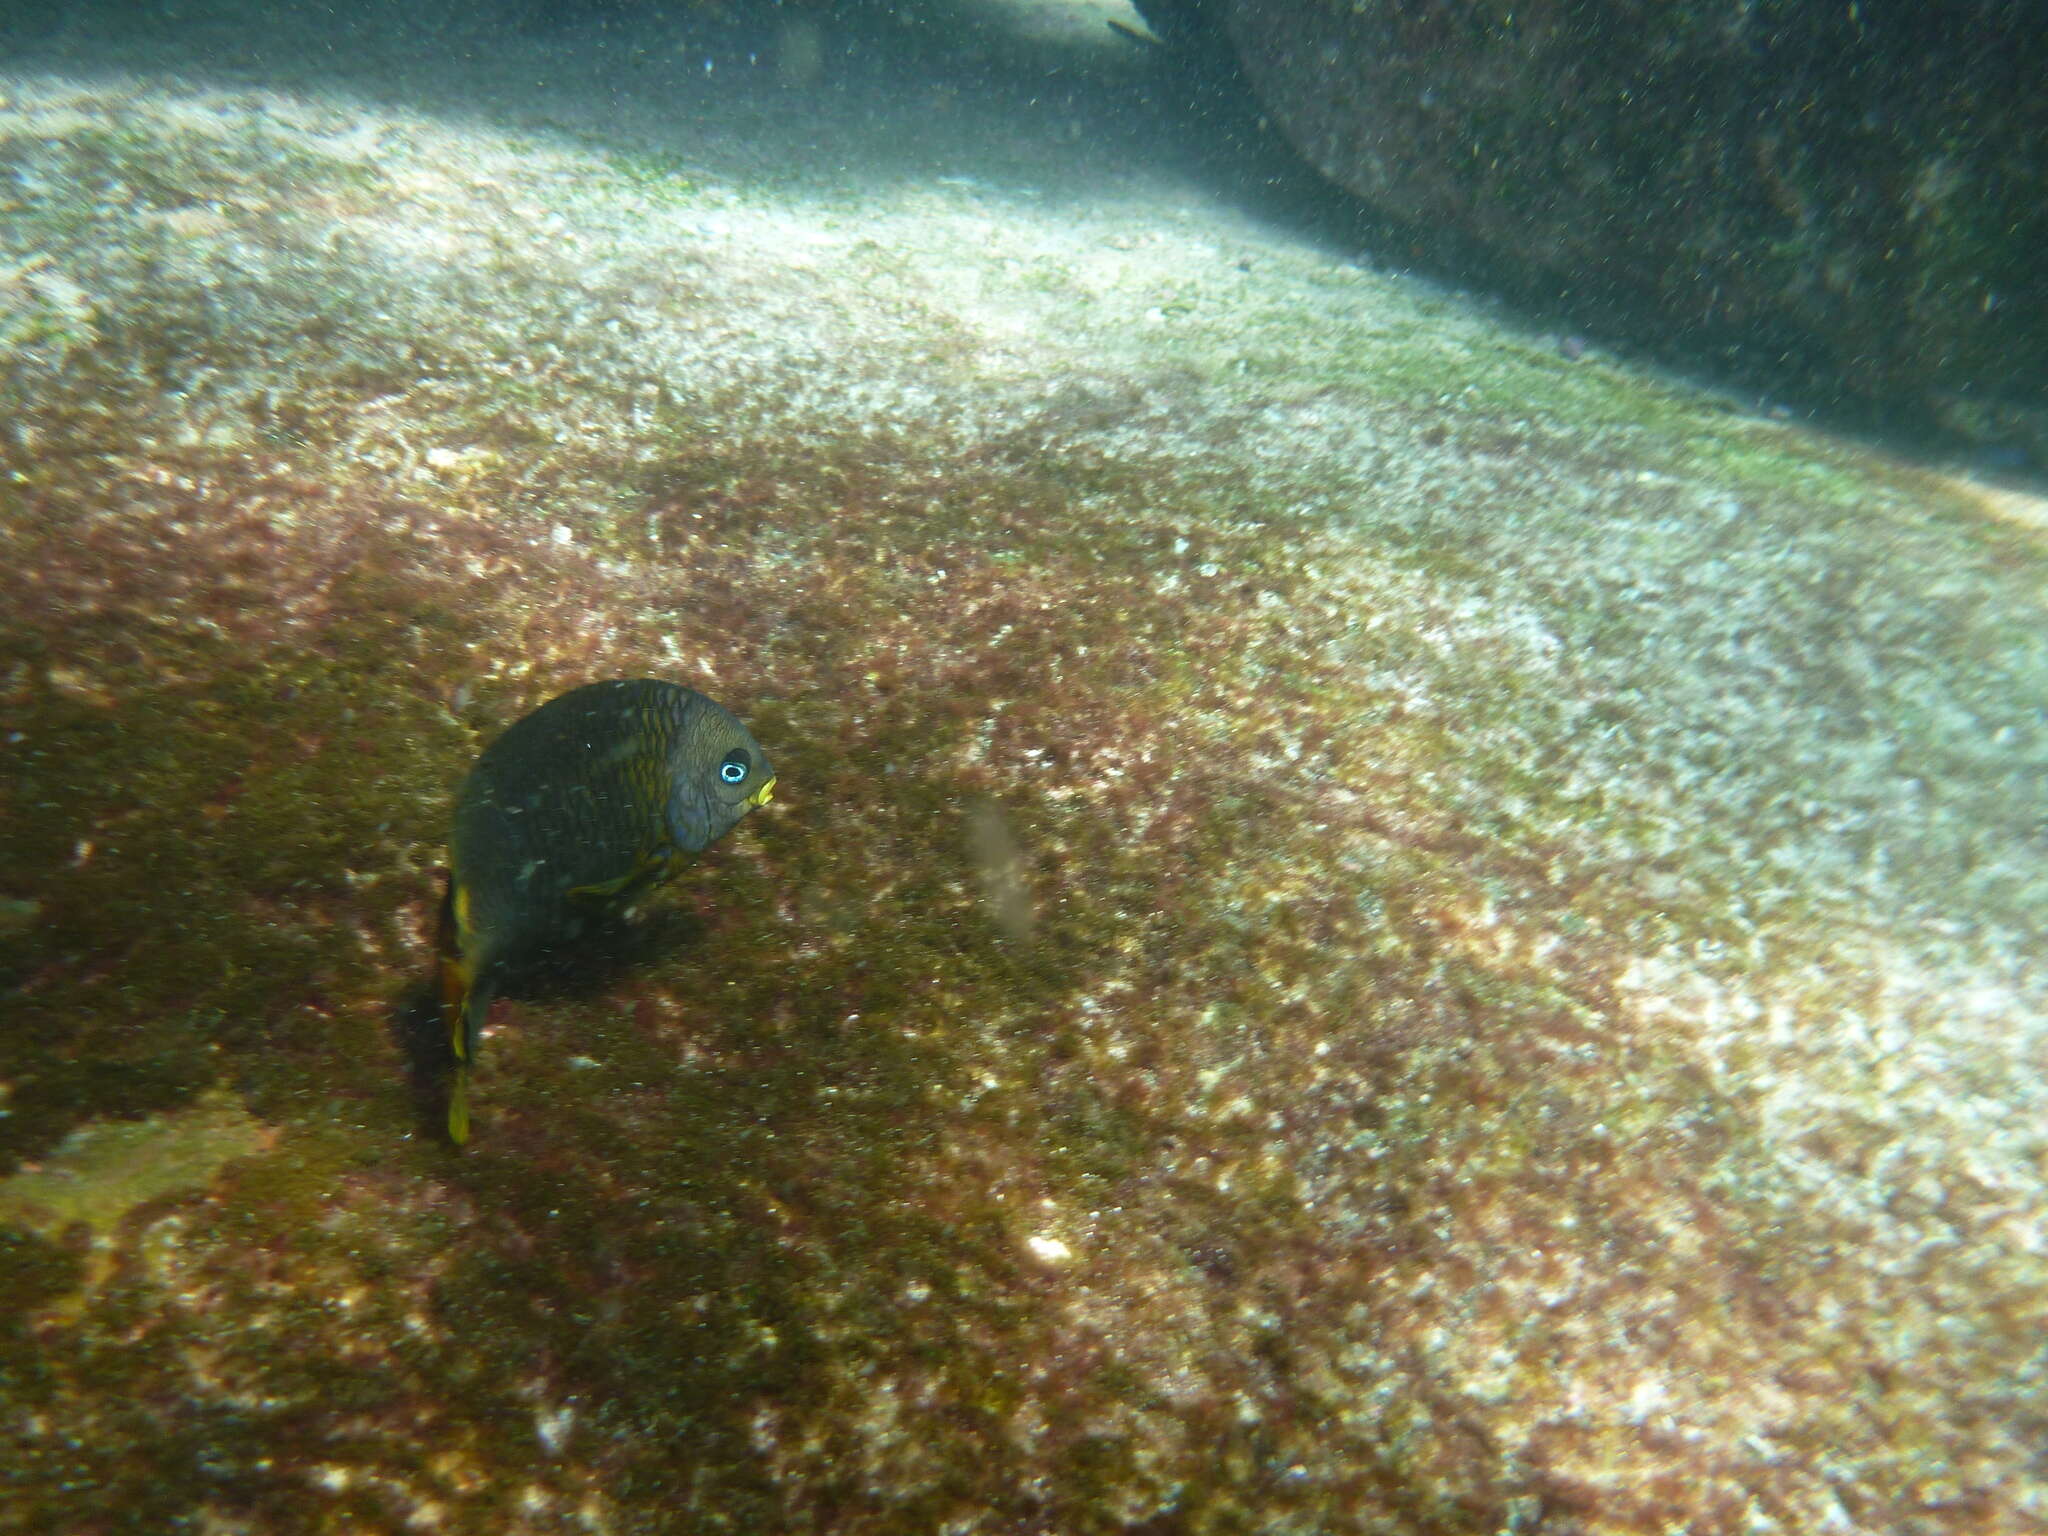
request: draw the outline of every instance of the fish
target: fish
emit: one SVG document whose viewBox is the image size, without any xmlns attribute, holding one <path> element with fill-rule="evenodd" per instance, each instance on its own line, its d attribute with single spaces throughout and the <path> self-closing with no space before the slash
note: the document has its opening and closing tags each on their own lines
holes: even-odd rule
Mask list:
<svg viewBox="0 0 2048 1536">
<path fill-rule="evenodd" d="M 589 683 L 553 698 L 511 724 L 483 750 L 456 796 L 438 945 L 440 1010 L 455 1065 L 447 1113 L 447 1134 L 458 1147 L 469 1140 L 471 1078 L 481 1028 L 497 990 L 512 969 L 538 952 L 577 938 L 593 919 L 623 906 L 668 879 L 772 796 L 778 778 L 767 756 L 738 717 L 696 690 L 658 679 L 622 679 Z"/>
</svg>

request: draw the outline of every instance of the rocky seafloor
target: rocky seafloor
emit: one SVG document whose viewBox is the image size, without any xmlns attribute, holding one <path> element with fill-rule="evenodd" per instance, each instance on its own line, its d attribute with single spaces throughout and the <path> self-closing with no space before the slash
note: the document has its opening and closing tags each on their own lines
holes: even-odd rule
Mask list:
<svg viewBox="0 0 2048 1536">
<path fill-rule="evenodd" d="M 277 53 L 199 7 L 151 31 L 43 43 L 0 86 L 0 1531 L 68 1532 L 2022 1533 L 2048 1523 L 2048 738 L 2043 505 L 1659 379 L 1252 219 L 1094 100 L 1141 78 L 1135 50 L 963 90 L 917 44 L 847 56 L 826 33 L 784 35 L 785 67 L 704 72 L 696 55 L 476 36 L 432 67 L 407 42 L 423 8 Z M 777 797 L 649 907 L 620 962 L 501 1002 L 480 1064 L 475 1142 L 451 1151 L 413 1058 L 451 790 L 493 729 L 574 682 L 650 672 L 701 686 L 746 716 L 783 775 Z"/>
</svg>

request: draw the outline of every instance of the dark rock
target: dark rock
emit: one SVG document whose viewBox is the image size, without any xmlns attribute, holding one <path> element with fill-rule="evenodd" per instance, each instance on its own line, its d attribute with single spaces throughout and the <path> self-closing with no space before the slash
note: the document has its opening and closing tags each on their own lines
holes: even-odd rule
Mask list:
<svg viewBox="0 0 2048 1536">
<path fill-rule="evenodd" d="M 1282 0 L 1227 0 L 1222 5 L 1178 5 L 1164 21 L 1176 35 L 1223 22 L 1264 109 L 1311 163 L 1386 214 L 1474 237 L 1516 272 L 1556 282 L 1577 297 L 1644 301 L 1682 336 L 1728 338 L 1781 369 L 1864 398 L 1921 402 L 1935 389 L 2001 400 L 2040 399 L 2048 380 L 2048 211 L 2037 190 L 2048 183 L 2048 40 L 2024 5 L 1993 0 L 1910 7 L 1890 0 L 1824 7 L 1774 0 L 1711 9 L 1645 8 L 1619 0 L 1477 0 L 1459 5 Z"/>
</svg>

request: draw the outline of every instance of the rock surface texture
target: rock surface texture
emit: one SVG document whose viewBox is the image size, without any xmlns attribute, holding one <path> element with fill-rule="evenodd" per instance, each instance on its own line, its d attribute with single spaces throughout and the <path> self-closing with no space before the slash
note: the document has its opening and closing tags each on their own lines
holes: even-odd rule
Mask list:
<svg viewBox="0 0 2048 1536">
<path fill-rule="evenodd" d="M 1383 213 L 1475 240 L 1502 265 L 1584 299 L 1607 293 L 1648 303 L 1682 344 L 1730 344 L 1814 382 L 1868 397 L 1915 402 L 1976 436 L 2015 436 L 2048 457 L 2048 202 L 2048 34 L 2029 0 L 1819 5 L 1790 0 L 1721 5 L 1642 5 L 1630 0 L 1363 0 L 1217 0 L 1205 5 L 1149 4 L 1167 38 L 1199 48 L 1225 37 L 1264 110 L 1312 165 Z"/>
<path fill-rule="evenodd" d="M 121 11 L 36 44 L 0 96 L 0 1532 L 51 1532 L 1300 1536 L 2026 1536 L 2048 1523 L 2048 717 L 2048 502 L 1753 414 L 1255 222 L 1137 106 L 1151 60 L 1112 35 L 1094 55 L 964 60 L 910 34 L 500 36 L 468 5 Z M 742 713 L 781 773 L 778 795 L 649 905 L 619 961 L 499 1001 L 470 1145 L 452 1152 L 408 1069 L 454 789 L 485 739 L 542 699 L 589 678 L 639 674 L 700 685 Z"/>
</svg>

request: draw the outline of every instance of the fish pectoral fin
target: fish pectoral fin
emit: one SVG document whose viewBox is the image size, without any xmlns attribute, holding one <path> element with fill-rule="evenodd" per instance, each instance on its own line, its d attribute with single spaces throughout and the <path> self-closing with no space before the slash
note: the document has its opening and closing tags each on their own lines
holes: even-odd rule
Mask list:
<svg viewBox="0 0 2048 1536">
<path fill-rule="evenodd" d="M 673 849 L 657 847 L 641 853 L 627 871 L 614 879 L 570 888 L 567 894 L 578 899 L 613 900 L 632 894 L 645 886 L 666 879 L 671 872 L 674 858 Z"/>
</svg>

